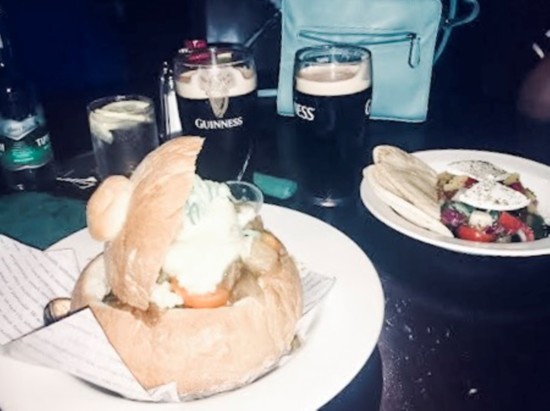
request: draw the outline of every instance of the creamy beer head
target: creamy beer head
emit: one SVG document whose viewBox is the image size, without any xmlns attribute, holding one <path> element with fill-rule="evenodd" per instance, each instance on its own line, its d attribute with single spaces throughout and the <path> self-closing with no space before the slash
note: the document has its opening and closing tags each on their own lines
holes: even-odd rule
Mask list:
<svg viewBox="0 0 550 411">
<path fill-rule="evenodd" d="M 256 71 L 245 67 L 225 67 L 220 67 L 200 68 L 182 73 L 176 80 L 176 92 L 180 97 L 195 100 L 202 100 L 211 98 L 235 97 L 249 94 L 255 91 L 257 84 Z"/>
<path fill-rule="evenodd" d="M 305 94 L 319 96 L 339 96 L 359 93 L 367 89 L 371 86 L 371 79 L 370 64 L 366 61 L 354 63 L 331 63 L 307 66 L 301 69 L 297 72 L 295 80 L 296 82 L 295 87 L 297 91 Z"/>
</svg>

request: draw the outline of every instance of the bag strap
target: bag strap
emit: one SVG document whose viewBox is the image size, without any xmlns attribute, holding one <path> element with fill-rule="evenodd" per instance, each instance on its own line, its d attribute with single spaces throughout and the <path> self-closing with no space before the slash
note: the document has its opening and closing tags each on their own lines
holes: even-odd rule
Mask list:
<svg viewBox="0 0 550 411">
<path fill-rule="evenodd" d="M 478 0 L 463 0 L 470 8 L 470 12 L 462 17 L 457 17 L 457 4 L 459 0 L 449 0 L 449 5 L 447 15 L 442 22 L 441 31 L 442 29 L 442 34 L 434 55 L 434 65 L 442 54 L 447 44 L 453 29 L 459 26 L 470 23 L 478 17 L 480 10 Z"/>
</svg>

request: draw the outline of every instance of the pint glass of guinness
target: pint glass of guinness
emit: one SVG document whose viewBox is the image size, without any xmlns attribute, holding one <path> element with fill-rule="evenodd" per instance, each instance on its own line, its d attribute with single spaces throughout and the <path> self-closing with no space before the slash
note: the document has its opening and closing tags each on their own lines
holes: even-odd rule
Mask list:
<svg viewBox="0 0 550 411">
<path fill-rule="evenodd" d="M 372 92 L 371 69 L 371 56 L 369 51 L 359 47 L 344 45 L 327 45 L 302 49 L 296 53 L 294 80 L 294 108 L 299 136 L 299 147 L 303 185 L 315 204 L 328 207 L 336 206 L 352 198 L 354 193 L 359 190 L 363 153 L 362 146 L 366 121 L 369 115 Z"/>
<path fill-rule="evenodd" d="M 174 60 L 174 74 L 179 113 L 184 134 L 202 136 L 206 139 L 197 164 L 198 172 L 203 177 L 220 181 L 239 179 L 245 171 L 251 152 L 253 112 L 256 98 L 257 77 L 253 57 L 247 49 L 238 45 L 212 45 L 203 47 L 180 51 Z"/>
</svg>

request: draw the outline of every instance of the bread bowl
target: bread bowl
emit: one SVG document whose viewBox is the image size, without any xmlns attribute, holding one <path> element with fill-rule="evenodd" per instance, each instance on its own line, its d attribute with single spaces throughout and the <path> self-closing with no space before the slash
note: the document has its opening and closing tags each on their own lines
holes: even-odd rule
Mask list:
<svg viewBox="0 0 550 411">
<path fill-rule="evenodd" d="M 198 137 L 180 137 L 163 144 L 144 159 L 129 180 L 119 176 L 110 177 L 101 184 L 88 203 L 87 217 L 90 233 L 95 239 L 105 242 L 105 249 L 83 271 L 74 288 L 71 305 L 72 312 L 89 306 L 110 342 L 139 382 L 147 389 L 174 382 L 183 398 L 197 398 L 240 387 L 255 380 L 276 366 L 282 357 L 291 350 L 302 308 L 302 291 L 298 269 L 285 247 L 277 237 L 264 228 L 260 216 L 249 215 L 249 210 L 235 208 L 223 184 L 202 181 L 195 173 L 195 164 L 204 140 Z M 223 305 L 201 308 L 185 302 L 196 296 L 214 294 L 221 288 L 227 292 L 227 300 Z M 188 277 L 207 276 L 208 282 Z M 187 290 L 187 294 L 179 294 L 179 286 Z"/>
</svg>

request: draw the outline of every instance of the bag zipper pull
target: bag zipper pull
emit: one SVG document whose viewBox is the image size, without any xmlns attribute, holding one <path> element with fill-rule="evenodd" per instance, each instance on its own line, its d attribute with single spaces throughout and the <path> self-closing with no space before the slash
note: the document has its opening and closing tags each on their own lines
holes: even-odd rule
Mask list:
<svg viewBox="0 0 550 411">
<path fill-rule="evenodd" d="M 420 45 L 420 37 L 414 33 L 409 33 L 410 43 L 410 47 L 408 63 L 411 68 L 415 68 L 419 65 L 421 60 Z"/>
</svg>

